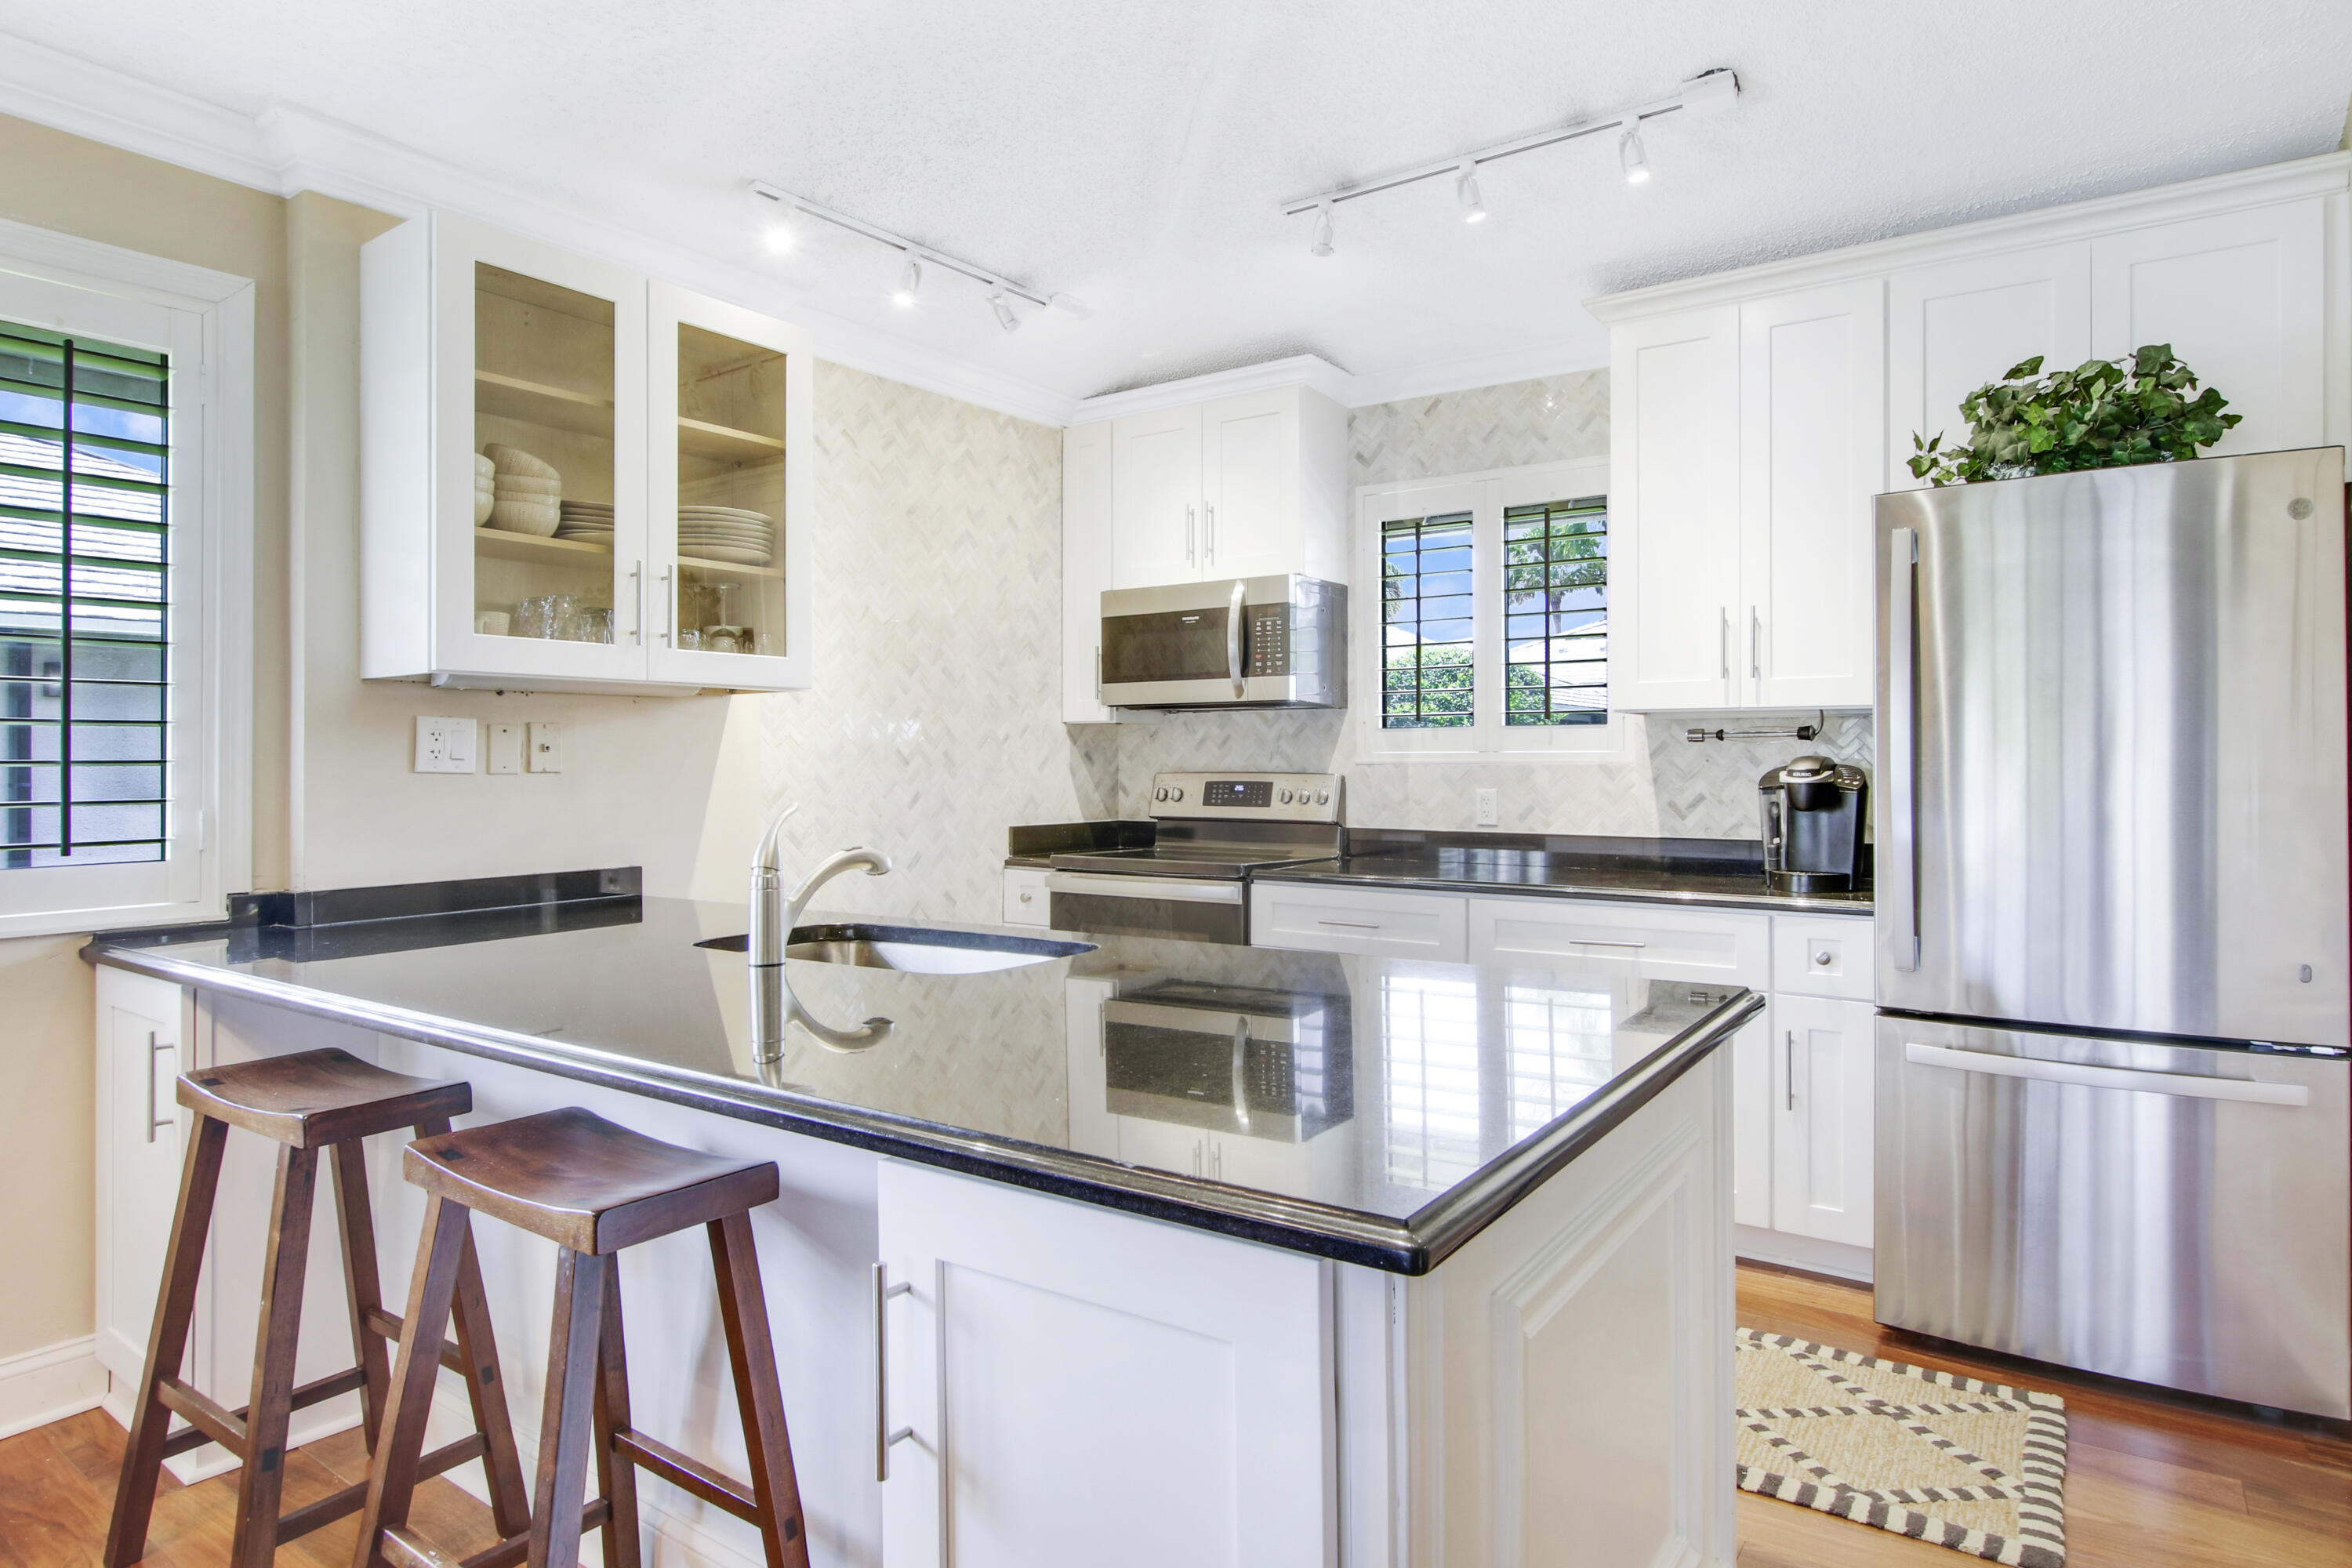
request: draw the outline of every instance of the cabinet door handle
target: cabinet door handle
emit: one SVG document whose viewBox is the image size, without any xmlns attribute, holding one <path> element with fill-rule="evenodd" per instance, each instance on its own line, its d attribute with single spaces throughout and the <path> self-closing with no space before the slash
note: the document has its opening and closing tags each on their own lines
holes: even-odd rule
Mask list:
<svg viewBox="0 0 2352 1568">
<path fill-rule="evenodd" d="M 1751 605 L 1751 679 L 1760 679 L 1760 608 Z"/>
<path fill-rule="evenodd" d="M 642 647 L 645 618 L 644 584 L 641 561 L 635 561 L 629 576 L 632 585 L 631 595 L 635 607 L 635 618 L 632 632 L 632 643 Z"/>
<path fill-rule="evenodd" d="M 673 570 L 666 568 L 660 576 L 665 606 L 665 627 L 662 635 L 664 645 L 674 645 L 676 608 L 676 599 L 670 589 Z"/>
<path fill-rule="evenodd" d="M 1727 605 L 1720 609 L 1719 649 L 1720 658 L 1720 677 L 1727 681 L 1730 679 L 1730 621 L 1729 609 Z"/>
<path fill-rule="evenodd" d="M 877 1261 L 873 1269 L 873 1299 L 875 1342 L 876 1452 L 877 1483 L 889 1480 L 888 1462 L 890 1447 L 914 1435 L 910 1426 L 891 1430 L 888 1424 L 888 1392 L 887 1364 L 887 1300 L 912 1290 L 908 1282 L 887 1283 L 887 1265 Z"/>
<path fill-rule="evenodd" d="M 173 1043 L 160 1041 L 158 1031 L 150 1030 L 147 1046 L 147 1123 L 145 1141 L 150 1144 L 155 1142 L 158 1130 L 173 1126 L 176 1121 L 176 1110 L 159 1117 L 157 1113 L 157 1099 L 158 1079 L 157 1058 L 163 1050 L 176 1048 Z"/>
<path fill-rule="evenodd" d="M 1194 506 L 1189 503 L 1186 507 L 1186 524 L 1187 535 L 1186 554 L 1188 564 L 1195 562 L 1195 531 L 1196 510 Z"/>
<path fill-rule="evenodd" d="M 1795 1030 L 1786 1031 L 1784 1047 L 1784 1070 L 1785 1109 L 1793 1110 L 1796 1101 L 1794 1080 Z"/>
<path fill-rule="evenodd" d="M 1206 505 L 1203 533 L 1204 555 L 1204 563 L 1213 563 L 1215 553 L 1215 522 L 1216 511 L 1213 505 Z"/>
</svg>

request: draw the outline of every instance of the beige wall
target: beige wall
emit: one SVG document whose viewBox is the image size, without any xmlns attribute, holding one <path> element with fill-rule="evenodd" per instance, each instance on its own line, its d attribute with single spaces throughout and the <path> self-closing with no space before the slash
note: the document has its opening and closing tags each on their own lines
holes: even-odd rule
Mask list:
<svg viewBox="0 0 2352 1568">
<path fill-rule="evenodd" d="M 256 282 L 255 629 L 253 846 L 256 886 L 279 886 L 286 865 L 287 648 L 283 618 L 287 524 L 285 205 L 278 197 L 0 115 L 0 217 L 249 278 Z M 11 1089 L 0 1100 L 0 1258 L 7 1259 L 7 1283 L 0 1288 L 0 1359 L 89 1333 L 92 1282 L 92 1004 L 89 971 L 75 955 L 79 937 L 0 942 L 0 1077 Z"/>
</svg>

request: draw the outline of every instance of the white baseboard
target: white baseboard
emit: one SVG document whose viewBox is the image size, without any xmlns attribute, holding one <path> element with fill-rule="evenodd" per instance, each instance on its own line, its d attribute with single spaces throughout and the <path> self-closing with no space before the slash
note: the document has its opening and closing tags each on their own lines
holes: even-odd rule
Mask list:
<svg viewBox="0 0 2352 1568">
<path fill-rule="evenodd" d="M 1747 1226 L 1737 1226 L 1735 1248 L 1738 1258 L 1835 1277 L 1867 1285 L 1874 1280 L 1874 1255 L 1871 1248 Z"/>
<path fill-rule="evenodd" d="M 109 1390 L 110 1375 L 97 1358 L 95 1336 L 85 1336 L 0 1360 L 0 1437 L 5 1437 L 100 1406 Z"/>
</svg>

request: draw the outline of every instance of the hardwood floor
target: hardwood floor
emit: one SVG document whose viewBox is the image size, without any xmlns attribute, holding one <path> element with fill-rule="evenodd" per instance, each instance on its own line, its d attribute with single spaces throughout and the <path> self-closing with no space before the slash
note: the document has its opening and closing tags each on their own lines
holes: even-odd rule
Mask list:
<svg viewBox="0 0 2352 1568">
<path fill-rule="evenodd" d="M 2188 1396 L 2166 1398 L 2110 1380 L 1962 1350 L 1885 1329 L 1873 1321 L 1867 1288 L 1745 1264 L 1739 1269 L 1738 1320 L 1744 1326 L 2060 1394 L 2068 1404 L 2070 1452 L 2065 1494 L 2069 1568 L 2352 1568 L 2352 1441 L 2325 1429 L 2260 1421 Z M 1740 1568 L 1949 1568 L 1971 1561 L 1949 1551 L 1745 1493 L 1739 1499 Z"/>
<path fill-rule="evenodd" d="M 2069 1568 L 2352 1568 L 2352 1442 L 2329 1431 L 2264 1423 L 2187 1399 L 2151 1398 L 2110 1381 L 1965 1352 L 1882 1329 L 1871 1319 L 1868 1289 L 1795 1273 L 1742 1266 L 1738 1320 L 1748 1327 L 2061 1394 L 2069 1402 L 2070 1460 L 2066 1491 Z M 93 1568 L 99 1562 L 125 1434 L 110 1417 L 95 1410 L 0 1442 L 0 1568 Z M 1973 1559 L 1778 1501 L 1741 1495 L 1739 1568 L 1959 1568 Z M 153 1568 L 213 1568 L 227 1560 L 235 1493 L 234 1472 L 184 1489 L 166 1477 L 157 1500 L 147 1563 Z M 415 1522 L 454 1557 L 483 1548 L 496 1539 L 486 1508 L 442 1479 L 419 1487 Z M 355 1431 L 311 1445 L 290 1457 L 284 1501 L 291 1509 L 364 1476 L 364 1452 Z M 355 1521 L 348 1518 L 281 1549 L 284 1568 L 345 1568 L 355 1542 Z"/>
</svg>

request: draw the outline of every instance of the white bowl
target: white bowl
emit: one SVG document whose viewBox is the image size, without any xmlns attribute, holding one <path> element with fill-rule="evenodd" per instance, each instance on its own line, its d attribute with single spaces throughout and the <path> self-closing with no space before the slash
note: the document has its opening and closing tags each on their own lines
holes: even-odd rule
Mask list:
<svg viewBox="0 0 2352 1568">
<path fill-rule="evenodd" d="M 518 495 L 544 496 L 551 500 L 561 498 L 562 480 L 514 476 L 500 471 L 494 482 L 494 489 L 500 494 L 513 493 Z"/>
<path fill-rule="evenodd" d="M 489 526 L 506 531 L 545 537 L 554 533 L 560 521 L 558 510 L 552 502 L 500 496 L 493 504 L 488 521 Z"/>
<path fill-rule="evenodd" d="M 560 479 L 560 471 L 551 464 L 522 449 L 499 443 L 485 445 L 480 455 L 488 458 L 494 463 L 500 477 L 518 476 L 545 479 Z"/>
<path fill-rule="evenodd" d="M 473 516 L 474 525 L 479 527 L 488 521 L 495 506 L 495 497 L 487 490 L 478 489 L 474 499 Z"/>
<path fill-rule="evenodd" d="M 478 483 L 487 484 L 495 472 L 496 465 L 490 458 L 482 454 L 476 454 L 472 457 Z"/>
</svg>

